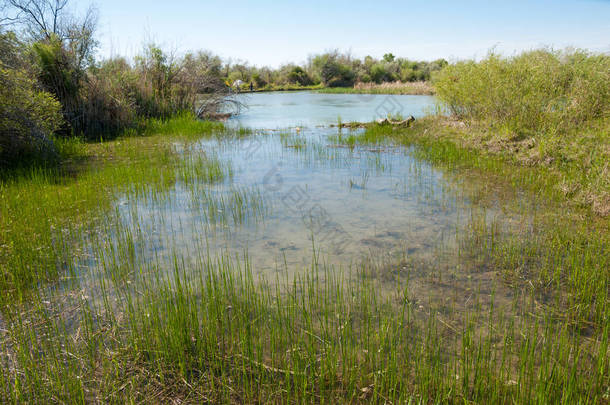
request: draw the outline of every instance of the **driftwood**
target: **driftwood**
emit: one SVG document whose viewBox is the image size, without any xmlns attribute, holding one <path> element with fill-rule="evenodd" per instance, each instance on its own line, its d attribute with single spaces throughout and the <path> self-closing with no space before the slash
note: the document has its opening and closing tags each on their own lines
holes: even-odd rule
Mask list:
<svg viewBox="0 0 610 405">
<path fill-rule="evenodd" d="M 348 122 L 344 123 L 336 124 L 331 124 L 330 127 L 346 128 L 351 129 L 365 128 L 369 127 L 372 123 L 360 122 Z"/>
<path fill-rule="evenodd" d="M 374 124 L 383 125 L 389 125 L 399 127 L 410 127 L 415 120 L 414 116 L 410 116 L 403 120 L 392 120 L 388 118 L 377 119 L 374 123 L 366 122 L 351 122 L 336 124 L 331 124 L 330 127 L 346 128 L 351 129 L 356 129 L 365 128 L 369 127 Z"/>
<path fill-rule="evenodd" d="M 380 125 L 389 125 L 403 127 L 409 127 L 415 120 L 414 116 L 410 116 L 403 120 L 394 120 L 387 118 L 380 119 L 376 120 L 376 123 Z"/>
<path fill-rule="evenodd" d="M 201 87 L 203 91 L 199 95 L 195 104 L 195 112 L 197 116 L 203 119 L 225 120 L 234 115 L 238 115 L 245 107 L 243 101 L 243 96 L 233 90 L 218 78 L 208 78 Z"/>
</svg>

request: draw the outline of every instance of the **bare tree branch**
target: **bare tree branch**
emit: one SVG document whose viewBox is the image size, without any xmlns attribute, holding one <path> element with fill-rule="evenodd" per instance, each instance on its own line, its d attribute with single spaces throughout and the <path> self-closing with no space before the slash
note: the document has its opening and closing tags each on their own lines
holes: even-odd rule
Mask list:
<svg viewBox="0 0 610 405">
<path fill-rule="evenodd" d="M 5 15 L 4 20 L 13 24 L 21 25 L 28 34 L 35 40 L 46 39 L 56 36 L 62 41 L 69 39 L 70 32 L 74 30 L 74 19 L 68 11 L 69 0 L 1 0 L 0 10 Z M 96 13 L 91 13 L 91 7 L 83 19 L 90 26 Z"/>
</svg>

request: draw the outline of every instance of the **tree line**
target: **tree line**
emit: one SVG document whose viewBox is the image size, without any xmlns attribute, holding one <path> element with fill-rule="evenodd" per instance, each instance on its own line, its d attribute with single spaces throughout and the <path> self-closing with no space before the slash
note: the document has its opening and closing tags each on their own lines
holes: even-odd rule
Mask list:
<svg viewBox="0 0 610 405">
<path fill-rule="evenodd" d="M 390 53 L 386 53 L 381 60 L 368 56 L 362 59 L 356 58 L 348 53 L 342 53 L 335 50 L 320 54 L 310 56 L 305 64 L 300 65 L 294 64 L 287 64 L 275 69 L 267 67 L 258 68 L 242 63 L 226 63 L 224 68 L 228 79 L 231 83 L 238 80 L 253 84 L 256 88 L 262 89 L 293 85 L 307 86 L 318 85 L 329 87 L 350 87 L 357 83 L 372 83 L 429 81 L 433 72 L 438 71 L 449 64 L 445 59 L 439 59 L 431 62 L 423 61 L 415 61 L 404 58 L 398 58 Z"/>
</svg>

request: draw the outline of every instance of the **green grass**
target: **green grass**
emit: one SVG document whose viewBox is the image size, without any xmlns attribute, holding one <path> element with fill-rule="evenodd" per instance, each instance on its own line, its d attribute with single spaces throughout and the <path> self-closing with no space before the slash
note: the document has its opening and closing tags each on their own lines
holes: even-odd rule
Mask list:
<svg viewBox="0 0 610 405">
<path fill-rule="evenodd" d="M 578 175 L 583 165 L 552 167 L 525 167 L 513 155 L 505 153 L 492 153 L 466 142 L 468 136 L 464 130 L 447 125 L 444 118 L 429 117 L 416 122 L 414 127 L 405 129 L 382 125 L 372 125 L 364 131 L 333 139 L 352 147 L 384 143 L 390 143 L 414 148 L 412 154 L 461 177 L 481 177 L 496 184 L 503 184 L 510 189 L 527 191 L 543 208 L 537 208 L 543 213 L 533 213 L 527 205 L 522 214 L 527 217 L 533 215 L 527 237 L 521 234 L 507 236 L 506 240 L 498 239 L 488 247 L 483 243 L 495 235 L 485 227 L 476 230 L 476 236 L 468 250 L 478 250 L 477 255 L 483 255 L 482 262 L 501 271 L 508 282 L 518 284 L 526 282 L 539 291 L 561 291 L 567 301 L 562 304 L 560 311 L 572 308 L 574 312 L 563 314 L 572 318 L 570 322 L 591 322 L 595 325 L 601 325 L 608 320 L 608 287 L 610 283 L 610 275 L 605 269 L 610 268 L 610 259 L 607 248 L 610 225 L 608 219 L 599 218 L 589 205 L 583 204 L 564 193 L 561 186 L 567 179 L 574 178 L 583 189 L 591 189 L 599 184 L 599 179 L 594 177 L 584 178 Z M 477 200 L 498 198 L 496 187 L 491 187 L 475 196 Z"/>
<path fill-rule="evenodd" d="M 0 259 L 2 279 L 0 285 L 4 298 L 19 296 L 33 284 L 42 281 L 56 278 L 70 266 L 74 241 L 94 223 L 101 221 L 112 202 L 121 193 L 132 192 L 136 195 L 164 189 L 174 184 L 176 177 L 175 170 L 181 163 L 170 140 L 187 141 L 194 136 L 209 136 L 223 130 L 222 124 L 198 121 L 185 116 L 162 122 L 153 120 L 144 128 L 145 137 L 130 134 L 109 142 L 86 144 L 76 140 L 63 140 L 58 145 L 65 158 L 63 167 L 50 169 L 36 168 L 7 174 L 8 178 L 0 183 Z M 202 169 L 209 178 L 217 177 L 220 167 L 206 166 Z"/>
<path fill-rule="evenodd" d="M 82 332 L 66 334 L 66 321 L 53 314 L 62 310 L 36 303 L 26 316 L 4 311 L 12 326 L 3 343 L 14 355 L 7 364 L 25 372 L 5 375 L 0 382 L 0 395 L 8 402 L 48 400 L 76 402 L 80 399 L 116 402 L 150 400 L 151 395 L 161 401 L 179 399 L 188 402 L 211 401 L 227 403 L 276 402 L 387 402 L 429 401 L 447 403 L 563 403 L 603 401 L 608 377 L 608 324 L 601 325 L 601 341 L 591 341 L 545 315 L 533 315 L 536 305 L 525 298 L 517 320 L 494 307 L 474 309 L 462 315 L 458 312 L 451 315 L 451 324 L 447 324 L 448 310 L 427 303 L 424 311 L 407 289 L 396 288 L 387 298 L 379 296 L 380 283 L 363 274 L 350 283 L 336 269 L 314 266 L 306 277 L 272 284 L 257 281 L 247 263 L 221 256 L 217 261 L 200 257 L 193 268 L 186 268 L 177 257 L 171 269 L 155 270 L 155 266 L 137 269 L 130 283 L 139 285 L 140 294 L 132 295 L 127 285 L 116 284 L 118 303 L 108 296 L 101 307 L 90 310 L 91 303 L 79 297 L 65 305 L 75 311 Z M 169 280 L 156 272 L 169 270 L 173 277 Z"/>
<path fill-rule="evenodd" d="M 170 135 L 174 136 L 179 135 L 185 135 L 183 136 L 209 134 L 215 131 L 221 131 L 225 126 L 220 122 L 196 120 L 191 113 L 183 113 L 168 120 L 158 119 L 148 119 L 143 125 L 143 131 L 140 132 L 144 135 Z"/>
<path fill-rule="evenodd" d="M 297 403 L 603 403 L 608 401 L 610 372 L 609 339 L 610 329 L 608 223 L 582 207 L 575 207 L 555 185 L 563 178 L 550 167 L 526 167 L 513 159 L 460 143 L 463 130 L 438 119 L 418 120 L 412 129 L 373 125 L 364 131 L 338 135 L 335 140 L 356 146 L 391 144 L 435 165 L 446 176 L 478 178 L 484 185 L 463 197 L 493 208 L 500 197 L 504 216 L 523 219 L 508 230 L 484 210 L 472 209 L 463 229 L 456 230 L 456 248 L 439 247 L 438 256 L 429 262 L 404 261 L 397 263 L 332 268 L 317 254 L 317 241 L 312 241 L 312 266 L 292 277 L 260 278 L 244 252 L 242 256 L 210 255 L 206 239 L 198 240 L 188 254 L 176 247 L 181 238 L 167 240 L 167 258 L 156 256 L 144 261 L 146 245 L 140 242 L 146 218 L 135 216 L 128 226 L 111 210 L 115 201 L 123 196 L 163 204 L 163 195 L 178 183 L 191 191 L 191 200 L 212 215 L 225 215 L 217 221 L 237 224 L 266 215 L 264 197 L 255 190 L 231 186 L 223 199 L 215 193 L 231 183 L 232 165 L 206 153 L 192 154 L 190 146 L 201 137 L 241 136 L 214 124 L 166 122 L 172 131 L 157 127 L 158 135 L 124 137 L 107 143 L 66 145 L 66 154 L 81 156 L 62 172 L 41 170 L 16 175 L 0 184 L 0 237 L 2 272 L 0 308 L 0 402 L 68 402 Z M 95 262 L 86 278 L 77 277 L 73 257 L 86 252 Z M 279 135 L 284 146 L 293 146 L 300 138 L 287 134 Z M 73 283 L 67 287 L 53 282 L 72 275 Z M 540 201 L 540 212 L 519 201 Z M 305 151 L 316 146 L 304 143 L 299 148 Z M 509 196 L 525 192 L 527 199 Z M 374 180 L 362 177 L 363 187 Z"/>
<path fill-rule="evenodd" d="M 542 49 L 527 52 L 511 57 L 502 57 L 493 53 L 479 62 L 465 61 L 448 66 L 436 75 L 434 83 L 439 98 L 454 115 L 461 119 L 474 120 L 521 138 L 563 135 L 595 119 L 607 117 L 610 110 L 610 55 L 594 54 L 579 50 L 554 51 Z"/>
</svg>

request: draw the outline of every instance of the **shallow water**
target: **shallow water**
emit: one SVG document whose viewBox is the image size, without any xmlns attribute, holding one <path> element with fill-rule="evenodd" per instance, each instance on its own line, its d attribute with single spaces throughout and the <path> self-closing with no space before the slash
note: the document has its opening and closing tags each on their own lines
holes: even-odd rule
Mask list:
<svg viewBox="0 0 610 405">
<path fill-rule="evenodd" d="M 198 147 L 207 152 L 214 150 L 221 160 L 231 159 L 235 172 L 233 178 L 218 185 L 188 186 L 179 182 L 162 200 L 130 201 L 121 206 L 121 212 L 126 223 L 148 235 L 145 249 L 152 256 L 165 252 L 169 257 L 176 252 L 168 247 L 177 247 L 180 254 L 205 249 L 212 253 L 223 251 L 235 256 L 246 249 L 255 273 L 268 273 L 286 266 L 293 270 L 309 267 L 314 251 L 334 265 L 355 264 L 367 255 L 392 254 L 400 256 L 432 253 L 432 248 L 451 239 L 459 213 L 456 198 L 443 188 L 448 188 L 441 174 L 411 157 L 408 150 L 391 149 L 381 152 L 362 149 L 334 148 L 327 145 L 323 137 L 331 131 L 317 129 L 311 133 L 299 133 L 298 137 L 307 139 L 309 145 L 299 149 L 283 146 L 280 134 L 258 135 L 259 149 L 252 154 L 246 146 L 251 140 L 230 143 L 210 141 L 202 142 Z M 265 208 L 261 216 L 253 216 L 246 205 L 241 220 L 234 220 L 234 215 L 223 216 L 230 208 L 217 204 L 215 209 L 219 219 L 209 212 L 209 202 L 202 201 L 204 187 L 216 197 L 230 199 L 235 190 L 241 190 L 261 201 Z"/>
<path fill-rule="evenodd" d="M 428 164 L 413 157 L 411 150 L 401 147 L 349 148 L 334 144 L 329 138 L 340 130 L 326 126 L 340 115 L 345 122 L 354 120 L 363 121 L 374 118 L 380 103 L 389 97 L 395 105 L 402 105 L 401 114 L 418 116 L 432 106 L 433 99 L 426 96 L 389 96 L 331 95 L 302 92 L 250 94 L 250 110 L 231 124 L 249 125 L 257 130 L 255 135 L 241 139 L 203 140 L 182 153 L 192 156 L 207 155 L 232 164 L 232 176 L 217 184 L 178 180 L 163 196 L 125 197 L 119 204 L 118 211 L 122 221 L 138 237 L 136 249 L 139 260 L 172 262 L 177 256 L 186 262 L 201 260 L 202 255 L 213 257 L 222 256 L 247 257 L 255 274 L 274 277 L 279 273 L 291 275 L 309 269 L 314 259 L 339 267 L 355 266 L 366 260 L 442 260 L 439 250 L 454 246 L 456 230 L 469 205 L 453 180 Z M 284 130 L 266 129 L 279 126 L 292 127 Z"/>
</svg>

